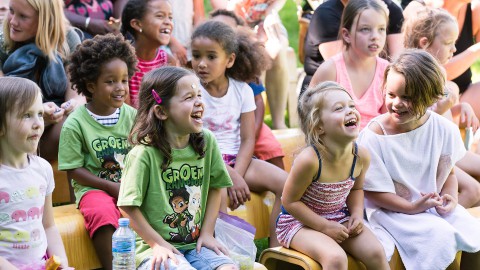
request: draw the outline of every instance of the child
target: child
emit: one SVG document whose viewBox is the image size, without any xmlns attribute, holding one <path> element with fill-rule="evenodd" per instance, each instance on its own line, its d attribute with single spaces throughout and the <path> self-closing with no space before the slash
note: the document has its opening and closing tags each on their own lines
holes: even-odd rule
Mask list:
<svg viewBox="0 0 480 270">
<path fill-rule="evenodd" d="M 427 109 L 443 95 L 444 75 L 437 61 L 427 52 L 420 50 L 406 50 L 386 69 L 384 83 L 387 113 L 373 119 L 369 126 L 363 130 L 359 137 L 359 143 L 371 152 L 371 165 L 365 176 L 367 218 L 385 247 L 391 253 L 386 256 L 391 257 L 395 243 L 406 269 L 424 270 L 445 269 L 454 259 L 457 251 L 462 250 L 461 269 L 480 269 L 480 221 L 471 216 L 462 206 L 458 205 L 457 179 L 452 166 L 465 155 L 465 149 L 457 127 L 445 118 Z"/>
<path fill-rule="evenodd" d="M 344 50 L 323 63 L 316 71 L 309 86 L 314 86 L 320 82 L 325 81 L 336 81 L 346 89 L 353 98 L 362 117 L 360 127 L 362 130 L 373 117 L 377 116 L 385 111 L 383 96 L 380 90 L 382 82 L 383 74 L 388 62 L 378 56 L 382 51 L 385 44 L 386 36 L 386 29 L 388 22 L 388 11 L 383 3 L 378 0 L 360 0 L 356 1 L 349 1 L 343 12 L 341 23 L 341 35 L 344 46 Z"/>
<path fill-rule="evenodd" d="M 297 157 L 287 180 L 282 196 L 282 211 L 277 221 L 276 235 L 283 246 L 290 247 L 308 255 L 321 264 L 324 269 L 347 269 L 347 252 L 364 263 L 367 269 L 390 269 L 382 247 L 370 230 L 363 226 L 363 185 L 364 177 L 369 165 L 369 155 L 367 150 L 356 145 L 355 140 L 359 131 L 360 115 L 350 94 L 338 84 L 333 82 L 324 82 L 306 90 L 299 100 L 298 109 L 302 130 L 305 134 L 307 146 Z"/>
<path fill-rule="evenodd" d="M 132 106 L 138 109 L 138 95 L 141 81 L 144 74 L 153 69 L 166 65 L 176 65 L 176 60 L 159 46 L 166 45 L 170 42 L 171 32 L 173 27 L 172 12 L 171 4 L 166 0 L 129 0 L 124 7 L 122 15 L 122 32 L 125 36 L 128 34 L 132 36 L 134 40 L 133 44 L 138 61 L 137 70 L 129 81 L 130 95 L 126 102 Z"/>
<path fill-rule="evenodd" d="M 46 1 L 32 0 L 11 0 L 8 5 L 10 10 L 3 25 L 4 29 L 0 36 L 0 52 L 1 72 L 6 76 L 20 77 L 29 79 L 37 83 L 42 91 L 44 106 L 45 131 L 39 145 L 41 156 L 50 161 L 57 159 L 59 138 L 62 124 L 66 117 L 79 105 L 85 103 L 85 100 L 69 87 L 64 65 L 64 61 L 75 46 L 80 43 L 80 39 L 73 29 L 67 30 L 68 26 L 63 10 L 63 0 Z"/>
<path fill-rule="evenodd" d="M 262 92 L 266 91 L 259 78 L 253 82 L 249 82 L 248 84 L 253 90 L 256 108 L 254 112 L 255 118 L 255 137 L 254 156 L 262 160 L 269 162 L 282 169 L 284 169 L 284 164 L 283 160 L 284 154 L 280 144 L 276 139 L 271 130 L 264 122 L 265 107 Z M 209 13 L 212 20 L 220 21 L 230 25 L 232 28 L 243 27 L 245 22 L 232 11 L 223 9 L 219 9 Z M 244 30 L 249 30 L 246 28 L 241 28 Z"/>
<path fill-rule="evenodd" d="M 455 43 L 458 37 L 458 27 L 457 22 L 454 17 L 444 10 L 426 8 L 407 21 L 404 27 L 405 40 L 404 44 L 406 48 L 419 48 L 428 52 L 438 60 L 441 65 L 448 63 L 456 50 Z M 456 163 L 456 175 L 458 180 L 459 190 L 459 203 L 466 208 L 480 205 L 480 166 L 480 156 L 471 152 L 467 152 L 464 157 Z M 478 129 L 479 122 L 470 104 L 464 102 L 458 103 L 458 87 L 453 81 L 447 81 L 444 87 L 444 96 L 431 108 L 436 112 L 443 115 L 449 119 L 456 122 L 461 128 L 472 128 L 474 132 Z"/>
<path fill-rule="evenodd" d="M 137 233 L 136 254 L 137 269 L 203 269 L 237 269 L 231 260 L 221 253 L 228 254 L 227 250 L 217 242 L 213 236 L 215 223 L 220 204 L 220 192 L 222 188 L 232 185 L 220 155 L 214 136 L 207 130 L 202 129 L 204 108 L 201 97 L 200 83 L 194 73 L 180 67 L 164 67 L 153 70 L 146 74 L 142 82 L 140 93 L 140 104 L 136 121 L 129 138 L 134 147 L 127 157 L 118 203 L 123 215 L 130 218 L 132 226 Z M 190 204 L 195 203 L 193 197 L 201 199 L 198 207 L 191 208 Z"/>
<path fill-rule="evenodd" d="M 216 21 L 209 21 L 197 27 L 192 36 L 192 66 L 202 82 L 202 91 L 206 108 L 205 119 L 206 127 L 214 133 L 228 171 L 233 183 L 233 187 L 227 189 L 230 200 L 230 208 L 235 209 L 250 199 L 250 189 L 258 193 L 266 191 L 272 191 L 276 197 L 270 218 L 270 246 L 278 245 L 275 235 L 275 220 L 280 210 L 280 198 L 287 173 L 279 168 L 262 160 L 252 159 L 255 140 L 255 122 L 254 115 L 255 105 L 252 91 L 244 81 L 252 81 L 261 71 L 263 55 L 259 43 L 252 43 L 250 37 L 243 35 L 237 35 L 233 29 L 224 23 Z M 221 210 L 226 211 L 226 198 L 224 197 Z"/>
<path fill-rule="evenodd" d="M 54 223 L 52 203 L 52 193 L 55 185 L 51 166 L 46 160 L 32 154 L 37 150 L 39 141 L 44 129 L 42 97 L 40 88 L 33 82 L 27 79 L 11 77 L 2 77 L 0 81 L 0 180 L 0 197 L 0 210 L 2 217 L 0 224 L 0 269 L 40 269 L 45 266 L 45 258 L 55 255 L 61 257 L 63 269 L 67 267 L 68 263 L 61 237 Z"/>
<path fill-rule="evenodd" d="M 60 140 L 59 163 L 59 169 L 67 171 L 67 176 L 71 181 L 75 192 L 76 202 L 85 219 L 85 225 L 104 269 L 112 269 L 111 237 L 117 226 L 120 213 L 116 206 L 116 202 L 120 185 L 119 181 L 124 157 L 131 148 L 127 141 L 137 111 L 124 103 L 129 91 L 128 84 L 128 79 L 132 76 L 135 69 L 136 59 L 132 46 L 119 35 L 108 34 L 104 36 L 97 35 L 92 39 L 84 41 L 72 55 L 69 70 L 73 87 L 81 94 L 85 95 L 89 101 L 85 106 L 81 106 L 69 116 L 62 129 Z"/>
</svg>

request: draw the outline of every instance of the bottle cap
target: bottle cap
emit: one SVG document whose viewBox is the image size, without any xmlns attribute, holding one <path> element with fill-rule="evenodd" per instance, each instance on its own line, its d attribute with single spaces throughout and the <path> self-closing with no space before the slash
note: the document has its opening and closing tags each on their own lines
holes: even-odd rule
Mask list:
<svg viewBox="0 0 480 270">
<path fill-rule="evenodd" d="M 129 219 L 127 218 L 120 218 L 118 221 L 119 226 L 128 226 L 129 224 Z"/>
</svg>

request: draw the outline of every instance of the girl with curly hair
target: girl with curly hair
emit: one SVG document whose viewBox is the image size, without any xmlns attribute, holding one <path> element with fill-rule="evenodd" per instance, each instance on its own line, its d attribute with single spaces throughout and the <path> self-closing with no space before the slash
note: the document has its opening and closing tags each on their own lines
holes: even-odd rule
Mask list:
<svg viewBox="0 0 480 270">
<path fill-rule="evenodd" d="M 206 109 L 204 120 L 206 127 L 214 133 L 219 145 L 223 158 L 233 182 L 233 187 L 227 189 L 230 200 L 229 207 L 235 209 L 250 199 L 250 189 L 258 193 L 269 190 L 275 194 L 275 201 L 270 219 L 270 246 L 278 245 L 275 235 L 275 220 L 280 211 L 280 198 L 287 175 L 287 173 L 274 165 L 262 160 L 252 158 L 255 144 L 255 119 L 254 112 L 256 108 L 252 89 L 244 82 L 254 80 L 261 72 L 267 61 L 265 57 L 263 46 L 258 42 L 253 42 L 249 35 L 241 32 L 236 32 L 227 24 L 217 21 L 209 21 L 197 27 L 192 36 L 192 67 L 201 79 L 203 96 Z M 221 209 L 226 212 L 227 204 L 227 199 L 225 195 Z"/>
<path fill-rule="evenodd" d="M 59 170 L 65 170 L 75 192 L 76 202 L 85 219 L 85 224 L 104 269 L 112 269 L 111 238 L 117 224 L 120 213 L 116 205 L 120 184 L 121 170 L 123 166 L 123 159 L 131 148 L 127 140 L 136 115 L 136 110 L 124 103 L 129 91 L 128 80 L 134 73 L 137 60 L 132 46 L 119 35 L 108 34 L 103 36 L 97 35 L 92 39 L 84 41 L 72 55 L 68 69 L 71 75 L 71 84 L 78 93 L 86 96 L 88 101 L 86 105 L 80 107 L 71 114 L 65 122 L 60 136 L 59 163 Z M 101 167 L 105 161 L 113 159 L 121 164 L 114 169 Z"/>
</svg>

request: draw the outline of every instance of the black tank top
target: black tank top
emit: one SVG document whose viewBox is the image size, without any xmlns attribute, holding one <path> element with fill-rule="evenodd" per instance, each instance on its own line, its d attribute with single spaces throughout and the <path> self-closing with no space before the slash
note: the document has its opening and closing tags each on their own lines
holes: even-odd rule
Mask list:
<svg viewBox="0 0 480 270">
<path fill-rule="evenodd" d="M 473 32 L 472 25 L 472 15 L 471 4 L 468 4 L 465 16 L 465 20 L 458 39 L 456 45 L 457 51 L 453 54 L 455 55 L 459 54 L 466 50 L 474 44 Z M 472 82 L 472 72 L 470 67 L 462 74 L 453 80 L 459 87 L 461 93 L 465 92 L 465 91 Z"/>
</svg>

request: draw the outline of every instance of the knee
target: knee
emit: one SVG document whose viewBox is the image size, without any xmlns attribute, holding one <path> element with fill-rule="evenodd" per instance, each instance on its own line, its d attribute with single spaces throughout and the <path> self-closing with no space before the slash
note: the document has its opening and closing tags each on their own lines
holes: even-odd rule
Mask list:
<svg viewBox="0 0 480 270">
<path fill-rule="evenodd" d="M 372 269 L 381 269 L 378 267 L 383 265 L 388 264 L 386 256 L 383 248 L 379 245 L 370 249 L 365 259 L 365 262 L 362 262 L 366 265 L 370 265 L 373 266 Z"/>
<path fill-rule="evenodd" d="M 335 252 L 330 252 L 329 254 L 325 254 L 325 256 L 322 256 L 322 260 L 320 262 L 321 266 L 322 264 L 323 269 L 347 269 L 348 264 L 348 260 L 347 255 L 342 249 L 342 252 L 339 251 Z"/>
<path fill-rule="evenodd" d="M 225 265 L 221 266 L 218 268 L 216 269 L 219 270 L 238 270 L 238 267 L 236 265 L 230 264 L 229 265 Z"/>
</svg>

